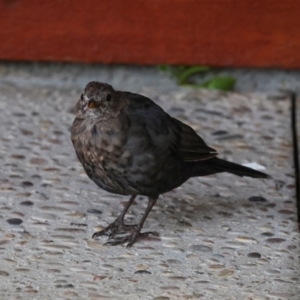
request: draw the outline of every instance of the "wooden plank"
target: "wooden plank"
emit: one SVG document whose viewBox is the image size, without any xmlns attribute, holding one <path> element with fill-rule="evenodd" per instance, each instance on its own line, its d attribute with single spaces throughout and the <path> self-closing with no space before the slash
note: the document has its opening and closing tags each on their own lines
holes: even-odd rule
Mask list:
<svg viewBox="0 0 300 300">
<path fill-rule="evenodd" d="M 176 64 L 200 64 L 214 66 L 231 66 L 300 68 L 300 2 L 293 0 L 278 1 L 274 0 L 152 0 L 28 0 L 5 0 L 0 2 L 0 59 L 5 60 L 73 61 L 82 62 L 153 64 L 163 63 Z"/>
</svg>

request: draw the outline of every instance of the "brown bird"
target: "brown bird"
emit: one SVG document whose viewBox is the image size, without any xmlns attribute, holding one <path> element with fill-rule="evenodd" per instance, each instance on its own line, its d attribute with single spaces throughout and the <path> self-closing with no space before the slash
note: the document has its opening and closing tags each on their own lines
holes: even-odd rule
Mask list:
<svg viewBox="0 0 300 300">
<path fill-rule="evenodd" d="M 221 172 L 228 172 L 240 176 L 247 176 L 257 178 L 269 178 L 267 174 L 230 162 L 217 158 L 217 151 L 207 146 L 203 140 L 192 128 L 167 114 L 163 109 L 148 98 L 141 95 L 128 92 L 115 91 L 111 85 L 98 82 L 90 82 L 86 86 L 82 95 L 76 105 L 76 116 L 71 129 L 71 137 L 77 156 L 89 178 L 103 189 L 109 192 L 122 195 L 131 195 L 130 199 L 122 212 L 116 220 L 102 231 L 94 233 L 93 238 L 110 233 L 108 243 L 112 245 L 127 243 L 127 247 L 132 246 L 137 239 L 148 235 L 151 232 L 140 232 L 149 213 L 160 195 L 179 186 L 192 177 L 205 176 Z M 148 205 L 143 216 L 137 225 L 124 225 L 124 217 L 137 195 L 148 196 Z M 126 236 L 115 236 L 129 232 Z"/>
</svg>

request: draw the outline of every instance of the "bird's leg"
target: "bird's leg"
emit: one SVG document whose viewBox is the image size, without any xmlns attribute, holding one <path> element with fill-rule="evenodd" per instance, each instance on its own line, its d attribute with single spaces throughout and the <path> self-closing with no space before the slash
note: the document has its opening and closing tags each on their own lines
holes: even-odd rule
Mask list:
<svg viewBox="0 0 300 300">
<path fill-rule="evenodd" d="M 134 229 L 138 226 L 136 225 L 125 225 L 124 222 L 124 218 L 129 208 L 132 204 L 136 197 L 136 195 L 132 195 L 121 213 L 113 223 L 112 223 L 104 229 L 93 234 L 92 238 L 95 238 L 102 235 L 106 235 L 110 230 L 111 232 L 109 236 L 111 238 L 115 236 L 116 234 L 120 234 L 130 230 Z"/>
<path fill-rule="evenodd" d="M 146 237 L 150 234 L 157 236 L 157 233 L 153 232 L 146 232 L 142 233 L 140 232 L 146 219 L 147 219 L 148 215 L 155 204 L 157 200 L 158 197 L 153 198 L 149 197 L 148 200 L 148 205 L 144 214 L 138 225 L 137 225 L 132 234 L 123 237 L 115 238 L 113 241 L 109 241 L 105 244 L 114 245 L 112 246 L 122 244 L 128 242 L 127 247 L 131 247 L 136 241 L 136 240 L 141 238 Z"/>
</svg>

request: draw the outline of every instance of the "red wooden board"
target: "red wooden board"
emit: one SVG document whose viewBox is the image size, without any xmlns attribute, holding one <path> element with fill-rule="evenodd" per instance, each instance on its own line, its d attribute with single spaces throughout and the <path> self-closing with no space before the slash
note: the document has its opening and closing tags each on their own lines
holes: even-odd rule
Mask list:
<svg viewBox="0 0 300 300">
<path fill-rule="evenodd" d="M 178 64 L 197 64 L 215 66 L 277 67 L 300 68 L 300 1 L 295 0 L 133 0 L 1 0 L 0 5 L 0 60 L 66 61 L 116 63 L 155 64 L 163 63 Z"/>
</svg>

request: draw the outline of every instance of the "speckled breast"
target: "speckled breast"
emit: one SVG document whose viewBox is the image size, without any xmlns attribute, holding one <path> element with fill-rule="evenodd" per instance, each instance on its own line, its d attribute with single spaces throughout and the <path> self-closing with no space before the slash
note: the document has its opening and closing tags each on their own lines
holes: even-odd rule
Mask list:
<svg viewBox="0 0 300 300">
<path fill-rule="evenodd" d="M 106 132 L 100 131 L 96 125 L 90 126 L 85 126 L 84 122 L 80 123 L 75 120 L 71 130 L 71 137 L 77 156 L 88 176 L 100 187 L 110 192 L 120 194 L 130 194 L 137 193 L 137 191 L 129 186 L 126 176 L 128 166 L 131 164 L 130 160 L 131 160 L 129 152 L 125 150 L 126 140 L 120 132 L 116 130 L 107 130 Z"/>
</svg>

